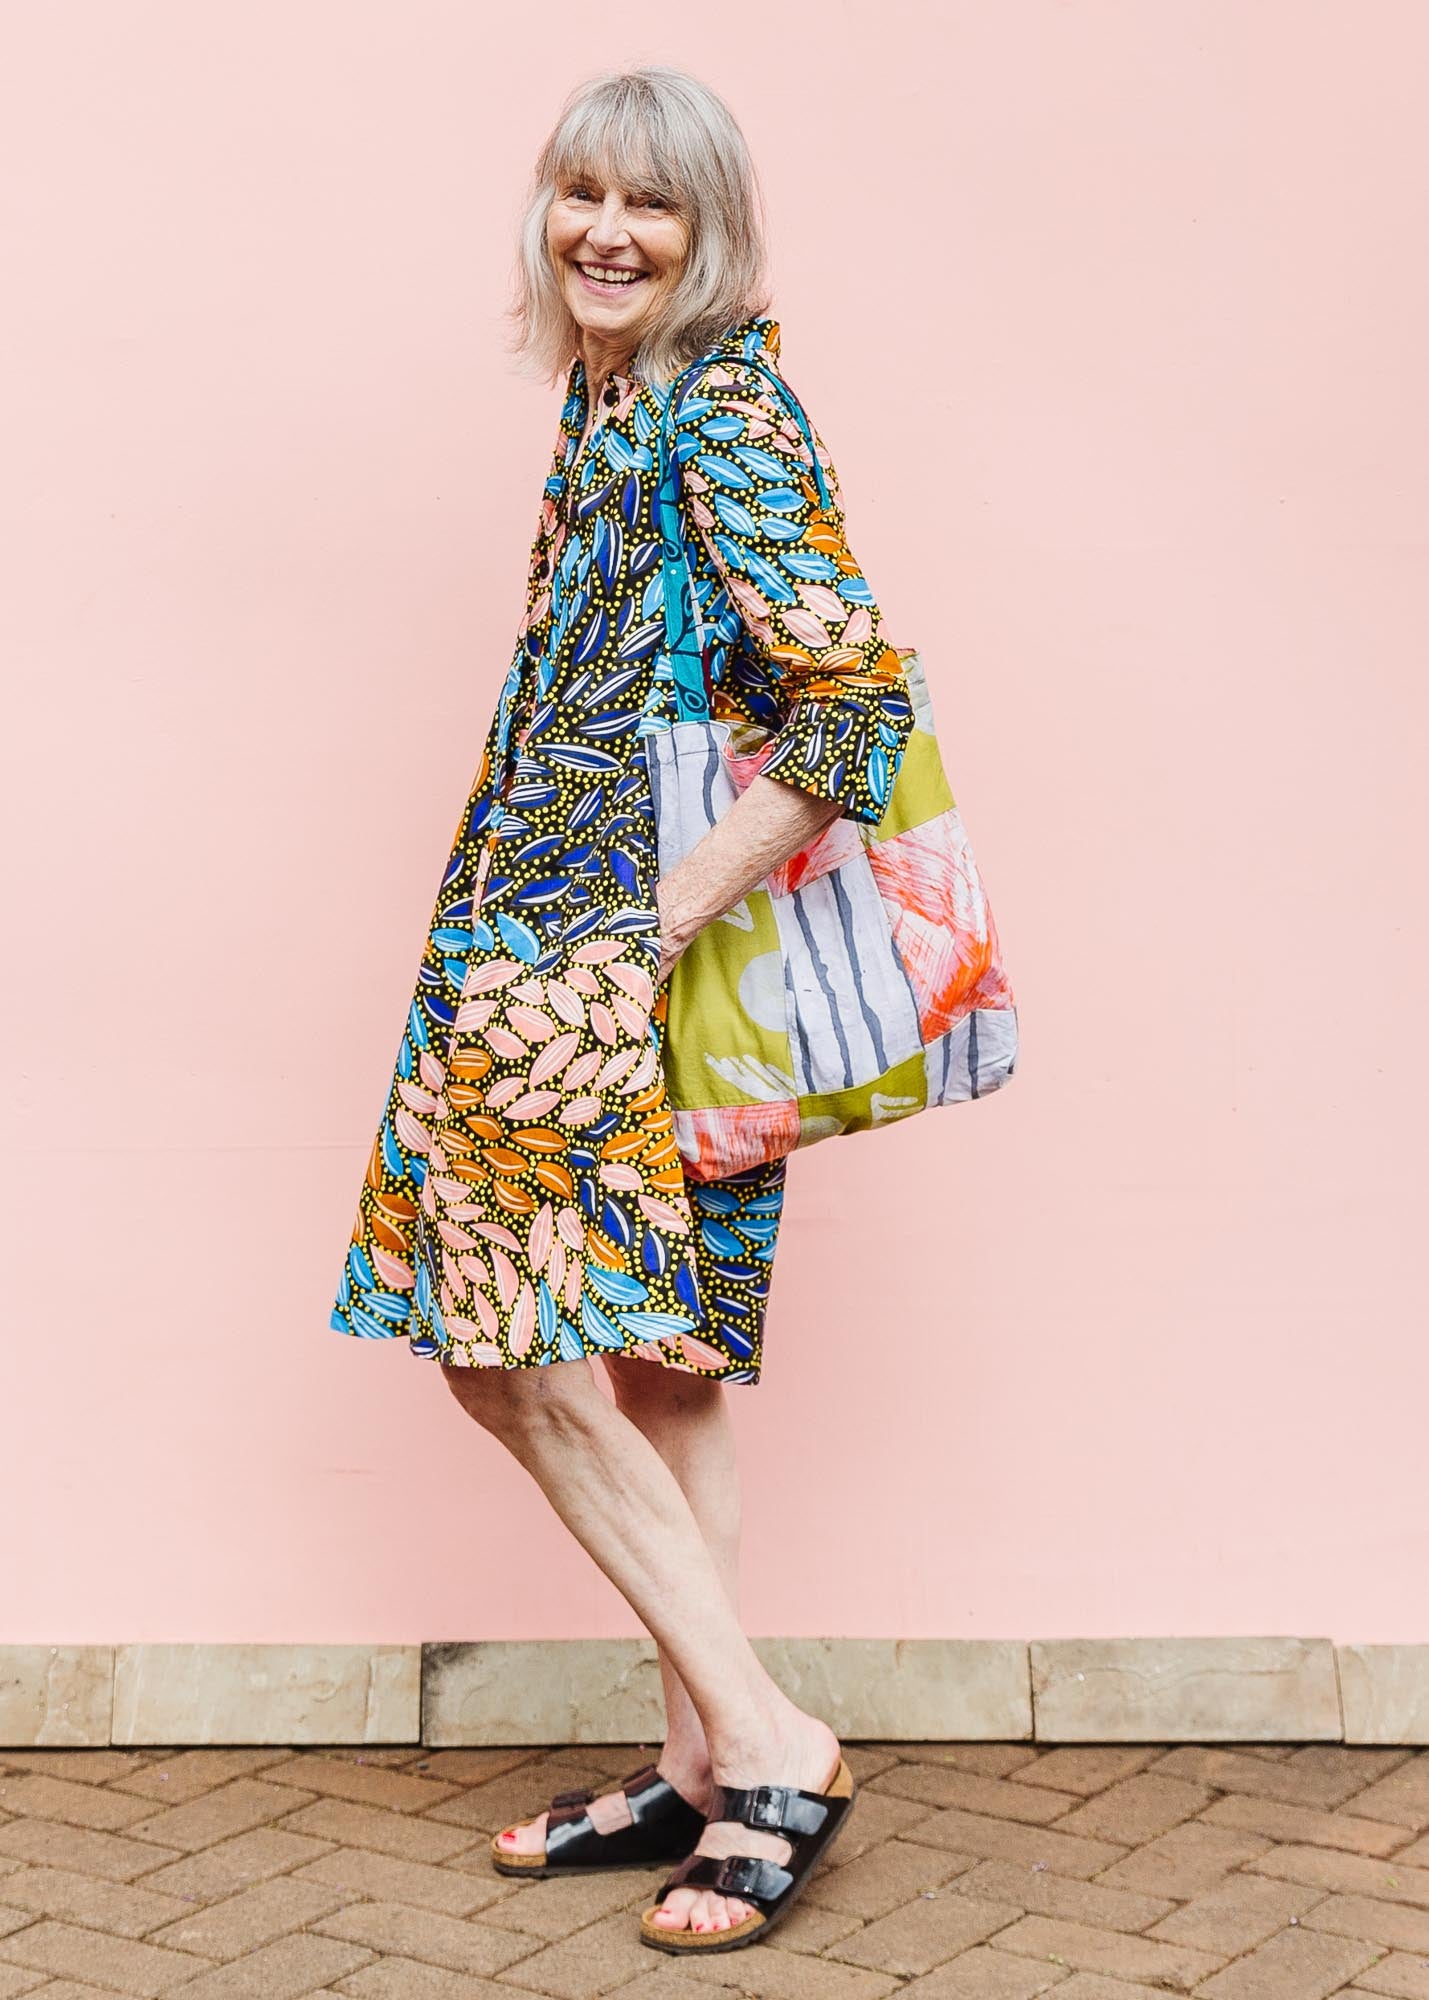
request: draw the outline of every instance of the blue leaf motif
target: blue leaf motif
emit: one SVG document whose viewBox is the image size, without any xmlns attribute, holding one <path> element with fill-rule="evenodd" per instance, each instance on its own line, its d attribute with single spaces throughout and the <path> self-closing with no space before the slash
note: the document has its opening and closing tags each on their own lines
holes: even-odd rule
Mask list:
<svg viewBox="0 0 1429 2000">
<path fill-rule="evenodd" d="M 549 760 L 568 768 L 590 772 L 620 770 L 623 761 L 607 752 L 583 745 L 562 742 L 542 744 L 544 753 Z"/>
<path fill-rule="evenodd" d="M 572 879 L 568 876 L 552 876 L 545 878 L 539 878 L 515 892 L 514 899 L 518 906 L 524 908 L 534 907 L 559 901 L 569 888 Z"/>
<path fill-rule="evenodd" d="M 363 1306 L 383 1319 L 398 1323 L 404 1322 L 410 1315 L 411 1303 L 405 1296 L 385 1291 L 380 1292 L 364 1291 L 361 1295 Z"/>
<path fill-rule="evenodd" d="M 743 1253 L 743 1247 L 735 1236 L 724 1226 L 706 1217 L 700 1224 L 701 1236 L 707 1248 L 715 1255 L 739 1258 Z"/>
<path fill-rule="evenodd" d="M 732 455 L 758 477 L 778 483 L 787 479 L 789 469 L 787 461 L 757 446 L 749 445 L 736 449 Z"/>
<path fill-rule="evenodd" d="M 526 963 L 534 963 L 540 952 L 540 942 L 534 931 L 525 924 L 513 918 L 503 911 L 497 911 L 495 915 L 496 924 L 503 942 L 512 955 Z"/>
<path fill-rule="evenodd" d="M 607 589 L 612 588 L 619 573 L 624 544 L 624 535 L 619 521 L 605 521 L 607 532 L 596 552 L 597 567 Z"/>
<path fill-rule="evenodd" d="M 604 789 L 597 784 L 588 789 L 580 798 L 572 808 L 568 819 L 568 826 L 574 831 L 586 825 L 600 810 L 604 797 Z"/>
<path fill-rule="evenodd" d="M 701 473 L 707 478 L 720 484 L 739 490 L 748 490 L 755 484 L 748 472 L 731 460 L 709 452 L 701 452 L 698 462 Z"/>
<path fill-rule="evenodd" d="M 614 1323 L 595 1303 L 587 1292 L 583 1290 L 581 1298 L 581 1325 L 586 1337 L 599 1346 L 623 1351 L 626 1345 L 625 1339 Z"/>
<path fill-rule="evenodd" d="M 751 581 L 768 597 L 777 603 L 792 603 L 797 601 L 797 591 L 776 567 L 754 549 L 747 552 L 747 568 Z"/>
<path fill-rule="evenodd" d="M 781 562 L 796 576 L 805 581 L 828 580 L 837 576 L 837 566 L 831 559 L 816 551 L 809 550 L 781 554 Z"/>
<path fill-rule="evenodd" d="M 605 644 L 608 627 L 608 615 L 604 607 L 598 607 L 586 621 L 580 629 L 573 655 L 573 664 L 582 665 L 597 655 Z"/>
<path fill-rule="evenodd" d="M 714 511 L 731 533 L 754 540 L 758 535 L 758 527 L 749 510 L 739 502 L 723 494 L 717 494 L 713 496 Z"/>
<path fill-rule="evenodd" d="M 685 1316 L 653 1311 L 643 1312 L 620 1311 L 616 1314 L 620 1324 L 643 1339 L 659 1340 L 693 1328 L 696 1322 Z"/>
<path fill-rule="evenodd" d="M 351 1312 L 351 1322 L 354 1330 L 359 1336 L 372 1339 L 389 1339 L 397 1337 L 398 1329 L 385 1323 L 361 1307 L 354 1307 Z"/>
<path fill-rule="evenodd" d="M 617 1305 L 635 1305 L 649 1297 L 647 1286 L 625 1273 L 609 1271 L 593 1263 L 586 1263 L 585 1280 L 588 1286 L 609 1303 Z"/>
<path fill-rule="evenodd" d="M 620 642 L 616 656 L 621 660 L 643 660 L 656 650 L 663 637 L 663 621 L 658 619 L 646 619 L 634 626 Z"/>
</svg>

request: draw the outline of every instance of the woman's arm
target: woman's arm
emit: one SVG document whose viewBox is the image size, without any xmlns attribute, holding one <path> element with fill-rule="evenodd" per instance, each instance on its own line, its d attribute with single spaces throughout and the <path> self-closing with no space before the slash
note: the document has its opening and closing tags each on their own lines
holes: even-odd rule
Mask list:
<svg viewBox="0 0 1429 2000">
<path fill-rule="evenodd" d="M 687 513 L 778 692 L 783 715 L 769 762 L 722 818 L 658 886 L 663 935 L 660 979 L 703 925 L 716 919 L 840 815 L 872 825 L 882 818 L 914 719 L 900 658 L 881 636 L 879 609 L 847 544 L 836 472 L 821 449 L 830 505 L 822 507 L 804 439 L 782 396 L 757 372 L 734 361 L 714 365 L 682 408 L 681 479 Z"/>
<path fill-rule="evenodd" d="M 705 925 L 721 916 L 782 863 L 808 844 L 843 811 L 841 802 L 822 798 L 762 773 L 752 779 L 731 808 L 700 839 L 691 851 L 657 883 L 657 902 L 661 923 L 661 955 L 655 983 L 662 981 L 691 940 Z"/>
</svg>

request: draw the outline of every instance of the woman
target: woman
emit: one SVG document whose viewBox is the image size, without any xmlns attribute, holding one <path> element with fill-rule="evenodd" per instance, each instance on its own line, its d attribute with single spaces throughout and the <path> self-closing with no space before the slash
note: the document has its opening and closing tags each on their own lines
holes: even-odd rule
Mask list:
<svg viewBox="0 0 1429 2000">
<path fill-rule="evenodd" d="M 895 770 L 913 720 L 898 655 L 878 636 L 879 615 L 844 541 L 837 487 L 820 442 L 831 504 L 821 509 L 808 453 L 786 401 L 752 362 L 776 363 L 781 330 L 765 313 L 756 183 L 742 134 L 717 96 L 679 71 L 656 67 L 594 80 L 574 97 L 540 156 L 522 250 L 518 316 L 525 356 L 568 381 L 516 652 L 448 862 L 360 1207 L 333 1325 L 348 1334 L 407 1338 L 414 1354 L 437 1357 L 462 1408 L 511 1450 L 658 1642 L 668 1729 L 659 1757 L 607 1795 L 571 1794 L 492 1841 L 496 1867 L 530 1875 L 679 1861 L 640 1935 L 664 1951 L 735 1948 L 769 1932 L 848 1812 L 853 1784 L 833 1731 L 786 1698 L 761 1667 L 736 1619 L 738 1497 L 724 1385 L 758 1382 L 764 1314 L 785 1178 L 783 1158 L 717 1182 L 685 1181 L 660 1060 L 668 973 L 692 938 L 841 815 L 876 823 L 888 770 L 869 783 L 875 717 Z M 672 418 L 714 717 L 777 736 L 771 759 L 680 865 L 658 874 L 645 739 L 676 716 L 658 606 L 660 539 L 652 512 L 657 424 Z M 614 1400 L 589 1366 L 599 1356 Z"/>
</svg>

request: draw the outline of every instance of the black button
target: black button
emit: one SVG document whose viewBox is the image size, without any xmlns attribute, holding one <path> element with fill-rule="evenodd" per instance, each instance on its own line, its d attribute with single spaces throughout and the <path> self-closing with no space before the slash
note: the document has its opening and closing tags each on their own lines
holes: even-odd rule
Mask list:
<svg viewBox="0 0 1429 2000">
<path fill-rule="evenodd" d="M 607 406 L 612 406 L 619 400 L 619 391 L 617 385 L 613 382 L 608 382 L 603 392 L 603 400 Z"/>
</svg>

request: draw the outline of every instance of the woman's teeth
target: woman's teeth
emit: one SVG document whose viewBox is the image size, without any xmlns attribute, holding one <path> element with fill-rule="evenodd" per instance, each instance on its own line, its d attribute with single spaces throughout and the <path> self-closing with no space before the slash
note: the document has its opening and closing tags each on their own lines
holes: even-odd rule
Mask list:
<svg viewBox="0 0 1429 2000">
<path fill-rule="evenodd" d="M 647 274 L 617 267 L 600 267 L 581 263 L 578 268 L 585 279 L 589 282 L 614 289 L 641 281 Z"/>
</svg>

